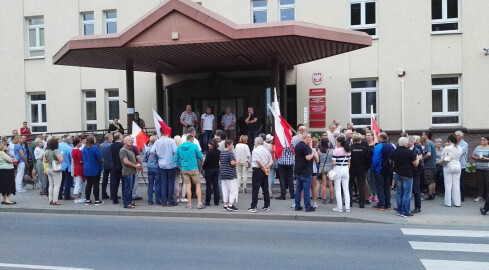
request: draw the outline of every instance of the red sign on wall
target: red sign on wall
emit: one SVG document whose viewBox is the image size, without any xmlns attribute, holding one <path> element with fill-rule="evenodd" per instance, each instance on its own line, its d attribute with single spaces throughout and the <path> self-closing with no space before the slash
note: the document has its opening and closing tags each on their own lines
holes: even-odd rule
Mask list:
<svg viewBox="0 0 489 270">
<path fill-rule="evenodd" d="M 326 126 L 326 122 L 324 121 L 310 121 L 309 127 L 312 128 L 325 128 Z"/>
<path fill-rule="evenodd" d="M 312 121 L 317 120 L 321 120 L 325 121 L 326 119 L 326 114 L 324 113 L 313 113 L 309 115 L 310 120 Z"/>
<path fill-rule="evenodd" d="M 310 111 L 311 115 L 313 113 L 325 113 L 326 111 L 326 105 L 310 105 Z"/>
<path fill-rule="evenodd" d="M 324 97 L 318 97 L 314 98 L 309 98 L 309 104 L 312 105 L 325 105 L 326 103 L 326 98 Z"/>
<path fill-rule="evenodd" d="M 324 88 L 320 88 L 316 89 L 309 89 L 309 95 L 312 96 L 325 96 L 326 94 L 326 89 Z"/>
</svg>

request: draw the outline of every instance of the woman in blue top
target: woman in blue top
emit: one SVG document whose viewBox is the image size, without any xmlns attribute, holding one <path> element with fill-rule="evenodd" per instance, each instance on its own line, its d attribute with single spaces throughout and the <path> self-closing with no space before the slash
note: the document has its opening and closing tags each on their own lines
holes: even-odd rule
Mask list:
<svg viewBox="0 0 489 270">
<path fill-rule="evenodd" d="M 15 178 L 16 188 L 16 192 L 28 192 L 22 186 L 23 179 L 27 162 L 27 157 L 24 148 L 21 144 L 21 142 L 22 138 L 19 136 L 15 136 L 12 143 L 14 144 L 14 165 L 16 161 L 18 162 L 17 169 L 17 173 Z"/>
<path fill-rule="evenodd" d="M 150 144 L 146 148 L 146 150 L 144 154 L 143 161 L 147 163 L 148 173 L 147 171 L 148 179 L 148 187 L 147 191 L 148 199 L 148 205 L 154 205 L 153 198 L 153 187 L 155 191 L 155 198 L 157 204 L 162 204 L 161 199 L 161 184 L 162 184 L 160 176 L 160 171 L 158 163 L 158 157 L 155 153 L 151 155 L 151 150 L 154 143 L 158 138 L 156 135 L 150 136 Z"/>
<path fill-rule="evenodd" d="M 85 204 L 88 205 L 93 201 L 90 200 L 92 188 L 93 186 L 93 194 L 95 198 L 95 205 L 103 204 L 103 202 L 99 200 L 99 187 L 101 167 L 103 160 L 101 153 L 99 149 L 95 144 L 95 140 L 94 136 L 88 136 L 86 140 L 86 145 L 82 152 L 84 170 L 84 174 L 87 179 L 87 184 L 85 192 L 86 194 L 86 199 Z"/>
</svg>

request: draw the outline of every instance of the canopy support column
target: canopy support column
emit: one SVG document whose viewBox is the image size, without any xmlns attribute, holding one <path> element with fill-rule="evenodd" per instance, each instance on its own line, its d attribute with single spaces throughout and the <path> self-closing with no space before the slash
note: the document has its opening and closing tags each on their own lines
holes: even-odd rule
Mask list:
<svg viewBox="0 0 489 270">
<path fill-rule="evenodd" d="M 163 82 L 163 78 L 161 72 L 162 71 L 157 71 L 156 74 L 156 86 L 157 112 L 160 116 L 164 115 L 164 95 Z"/>
<path fill-rule="evenodd" d="M 287 87 L 286 78 L 286 74 L 284 65 L 280 65 L 280 85 L 281 91 L 282 91 L 280 95 L 281 113 L 283 118 L 287 120 L 288 104 Z"/>
<path fill-rule="evenodd" d="M 130 134 L 132 133 L 132 123 L 134 119 L 135 104 L 134 99 L 135 101 L 134 92 L 134 71 L 133 64 L 132 60 L 127 60 L 126 67 L 126 88 L 127 110 L 127 133 Z"/>
</svg>

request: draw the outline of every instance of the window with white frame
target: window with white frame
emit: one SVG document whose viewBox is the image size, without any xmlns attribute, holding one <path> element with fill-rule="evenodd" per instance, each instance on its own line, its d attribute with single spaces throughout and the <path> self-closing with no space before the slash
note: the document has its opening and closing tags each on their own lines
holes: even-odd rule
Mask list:
<svg viewBox="0 0 489 270">
<path fill-rule="evenodd" d="M 371 113 L 372 107 L 374 115 L 377 115 L 377 101 L 378 95 L 377 80 L 356 80 L 351 82 L 351 104 L 350 102 L 351 110 L 351 122 L 356 126 L 362 127 L 363 126 L 371 125 Z"/>
<path fill-rule="evenodd" d="M 119 90 L 115 89 L 108 89 L 110 90 L 106 90 L 107 94 L 106 101 L 107 101 L 106 105 L 107 113 L 107 118 L 108 116 L 107 122 L 108 124 L 112 123 L 114 118 L 117 117 L 119 118 Z"/>
<path fill-rule="evenodd" d="M 358 31 L 364 32 L 372 36 L 377 36 L 376 27 L 376 15 L 377 11 L 376 4 L 377 0 L 350 0 L 350 29 Z"/>
<path fill-rule="evenodd" d="M 451 125 L 460 125 L 460 86 L 458 77 L 434 77 L 432 80 L 432 125 L 444 125 L 442 126 Z"/>
<path fill-rule="evenodd" d="M 295 20 L 295 0 L 280 0 L 280 21 L 291 21 Z"/>
<path fill-rule="evenodd" d="M 108 11 L 104 11 L 105 15 L 105 33 L 110 34 L 118 33 L 117 32 L 117 11 L 115 10 L 106 10 Z"/>
<path fill-rule="evenodd" d="M 92 12 L 86 12 L 81 14 L 82 24 L 82 35 L 94 35 L 94 13 Z"/>
<path fill-rule="evenodd" d="M 28 30 L 27 28 L 28 34 L 28 58 L 40 58 L 44 57 L 45 53 L 45 49 L 44 26 L 44 19 L 41 15 L 40 17 L 35 17 L 27 18 Z"/>
<path fill-rule="evenodd" d="M 84 91 L 84 117 L 85 129 L 88 130 L 97 130 L 97 119 L 96 98 L 96 91 L 94 90 L 88 90 Z"/>
<path fill-rule="evenodd" d="M 29 98 L 30 108 L 30 121 L 33 133 L 40 133 L 47 132 L 47 121 L 46 98 L 46 93 L 37 93 L 35 94 L 31 94 Z"/>
<path fill-rule="evenodd" d="M 255 23 L 262 23 L 267 22 L 267 0 L 252 0 L 252 22 Z"/>
<path fill-rule="evenodd" d="M 431 16 L 432 32 L 437 32 L 458 31 L 459 29 L 460 2 L 460 0 L 431 0 Z"/>
</svg>

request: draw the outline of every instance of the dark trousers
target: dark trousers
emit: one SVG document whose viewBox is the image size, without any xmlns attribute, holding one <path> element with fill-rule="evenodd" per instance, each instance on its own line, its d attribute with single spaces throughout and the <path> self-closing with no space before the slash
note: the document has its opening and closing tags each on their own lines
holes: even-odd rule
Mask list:
<svg viewBox="0 0 489 270">
<path fill-rule="evenodd" d="M 294 193 L 293 174 L 293 165 L 278 165 L 278 170 L 280 183 L 281 197 L 285 197 L 286 195 L 287 185 L 288 187 L 291 197 L 294 197 Z"/>
<path fill-rule="evenodd" d="M 99 195 L 100 193 L 99 188 L 100 178 L 100 174 L 99 174 L 95 176 L 87 176 L 87 184 L 85 192 L 86 200 L 90 200 L 92 189 L 93 186 L 93 194 L 95 198 L 95 201 L 99 201 Z"/>
<path fill-rule="evenodd" d="M 259 134 L 259 130 L 253 131 L 249 131 L 249 129 L 247 133 L 248 137 L 248 145 L 250 149 L 250 151 L 252 151 L 254 147 L 254 140 Z"/>
<path fill-rule="evenodd" d="M 58 199 L 62 199 L 62 193 L 65 199 L 69 199 L 71 196 L 71 189 L 73 185 L 73 178 L 70 171 L 69 173 L 67 168 L 66 170 L 62 171 L 62 181 L 60 187 Z M 64 194 L 63 192 L 64 189 Z"/>
<path fill-rule="evenodd" d="M 270 206 L 270 200 L 268 184 L 268 176 L 259 168 L 253 168 L 252 175 L 252 199 L 251 208 L 255 208 L 257 207 L 258 199 L 258 195 L 260 187 L 261 187 L 263 191 L 264 207 L 267 208 Z"/>
<path fill-rule="evenodd" d="M 445 191 L 444 185 L 444 181 L 443 166 L 439 165 L 436 165 L 435 170 L 435 178 L 436 188 L 437 194 L 443 194 Z"/>
<path fill-rule="evenodd" d="M 476 196 L 484 198 L 488 195 L 489 195 L 489 170 L 483 170 L 477 169 L 476 171 L 477 175 L 478 191 L 478 195 Z"/>
<path fill-rule="evenodd" d="M 413 178 L 413 185 L 414 203 L 414 208 L 417 209 L 421 209 L 421 190 L 420 185 L 421 179 L 421 175 L 414 175 Z"/>
<path fill-rule="evenodd" d="M 113 202 L 117 202 L 118 200 L 118 193 L 119 185 L 121 181 L 122 177 L 122 170 L 114 169 L 112 169 L 110 175 L 110 196 Z"/>
<path fill-rule="evenodd" d="M 107 188 L 109 177 L 111 170 L 112 169 L 104 169 L 103 172 L 102 189 L 102 198 L 106 198 L 110 196 L 107 195 Z"/>
<path fill-rule="evenodd" d="M 206 153 L 209 149 L 208 148 L 208 144 L 212 138 L 213 131 L 211 130 L 204 130 L 203 137 L 203 149 Z"/>
<path fill-rule="evenodd" d="M 366 171 L 362 172 L 349 171 L 350 178 L 349 181 L 349 186 L 350 198 L 352 198 L 353 183 L 355 182 L 355 177 L 357 180 L 357 187 L 359 195 L 359 204 L 361 205 L 365 205 L 365 189 L 366 175 Z"/>
<path fill-rule="evenodd" d="M 175 176 L 176 170 L 177 169 L 174 168 L 170 169 L 161 169 L 160 171 L 161 185 L 161 201 L 163 205 L 171 205 L 175 204 L 174 198 L 174 194 Z"/>
<path fill-rule="evenodd" d="M 206 190 L 206 195 L 205 202 L 206 200 L 206 205 L 210 205 L 211 197 L 213 193 L 214 199 L 214 203 L 215 205 L 219 205 L 220 193 L 219 184 L 219 180 L 218 182 L 220 170 L 218 169 L 207 169 L 209 170 L 205 170 Z"/>
<path fill-rule="evenodd" d="M 462 201 L 464 201 L 465 197 L 465 184 L 466 172 L 465 168 L 462 168 L 461 172 L 460 181 L 461 200 Z"/>
<path fill-rule="evenodd" d="M 375 175 L 377 193 L 378 199 L 379 201 L 376 207 L 381 208 L 390 208 L 391 206 L 390 199 L 391 201 L 390 187 L 391 183 L 390 172 L 386 174 L 382 174 L 377 172 L 374 172 L 374 177 Z"/>
</svg>

